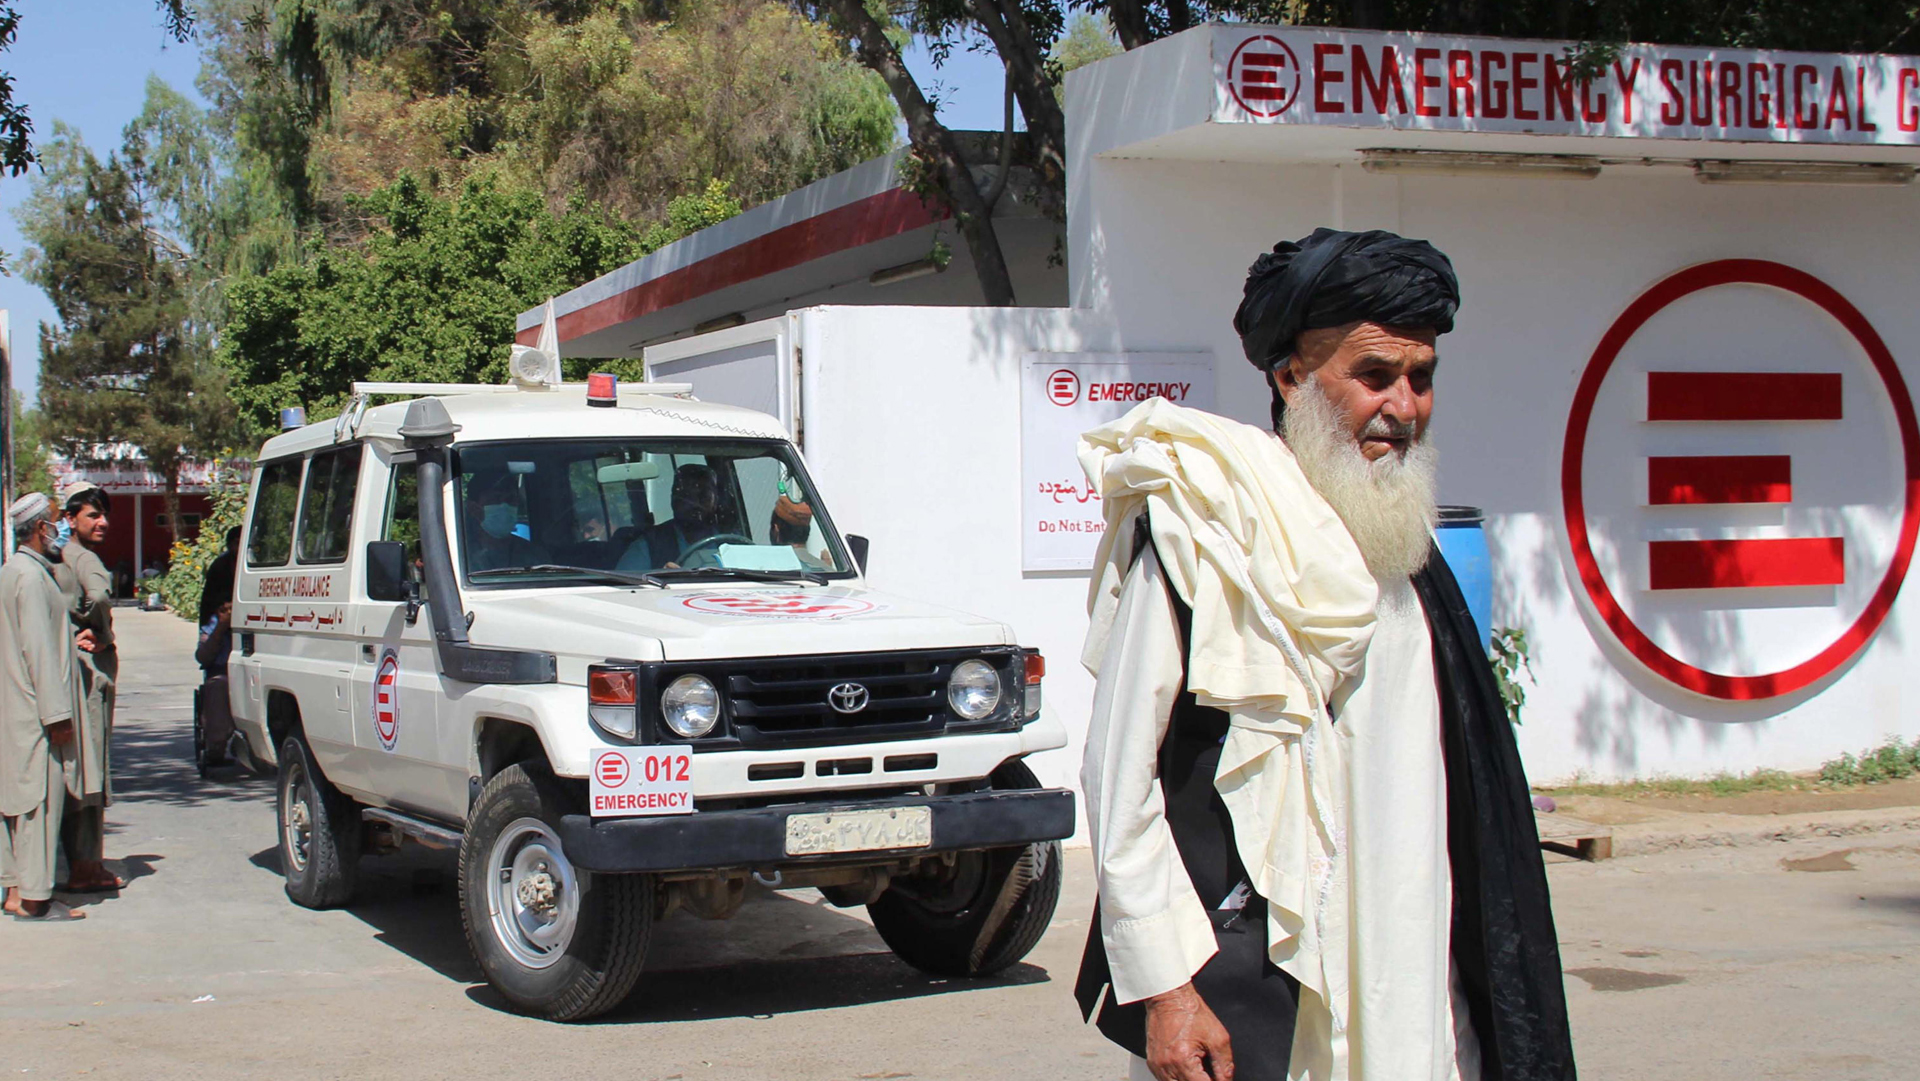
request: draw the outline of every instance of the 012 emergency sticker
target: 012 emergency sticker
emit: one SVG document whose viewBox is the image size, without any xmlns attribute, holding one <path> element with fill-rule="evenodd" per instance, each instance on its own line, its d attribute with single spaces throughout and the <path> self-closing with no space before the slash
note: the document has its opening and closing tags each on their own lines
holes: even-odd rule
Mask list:
<svg viewBox="0 0 1920 1081">
<path fill-rule="evenodd" d="M 694 756 L 690 749 L 644 748 L 613 748 L 600 750 L 594 755 L 590 776 L 590 805 L 592 817 L 692 814 L 692 779 Z"/>
</svg>

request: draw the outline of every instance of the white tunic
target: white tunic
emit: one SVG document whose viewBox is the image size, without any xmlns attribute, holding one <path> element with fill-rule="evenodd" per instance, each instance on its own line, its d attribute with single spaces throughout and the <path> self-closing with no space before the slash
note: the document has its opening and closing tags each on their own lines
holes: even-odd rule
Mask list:
<svg viewBox="0 0 1920 1081">
<path fill-rule="evenodd" d="M 1302 994 L 1291 1074 L 1301 1078 L 1365 1081 L 1476 1081 L 1480 1071 L 1463 1003 L 1450 990 L 1449 932 L 1451 903 L 1439 713 L 1428 629 L 1409 581 L 1384 588 L 1362 678 L 1344 683 L 1334 699 L 1338 732 L 1348 741 L 1349 967 L 1354 1002 L 1349 1027 L 1336 1034 L 1326 1007 L 1310 994 Z M 1156 770 L 1157 752 L 1181 687 L 1183 646 L 1158 559 L 1149 547 L 1129 572 L 1096 689 L 1082 775 L 1115 1001 L 1125 1003 L 1170 990 L 1188 981 L 1214 953 L 1213 931 L 1174 846 Z M 1465 1046 L 1456 1053 L 1456 1030 L 1465 1034 Z"/>
</svg>

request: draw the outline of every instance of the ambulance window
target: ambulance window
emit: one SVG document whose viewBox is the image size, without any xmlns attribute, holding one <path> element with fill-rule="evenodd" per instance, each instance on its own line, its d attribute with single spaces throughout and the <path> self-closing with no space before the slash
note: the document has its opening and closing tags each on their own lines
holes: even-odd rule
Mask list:
<svg viewBox="0 0 1920 1081">
<path fill-rule="evenodd" d="M 343 562 L 349 549 L 352 516 L 362 453 L 360 444 L 313 456 L 306 480 L 306 491 L 301 510 L 297 549 L 298 561 L 304 563 Z"/>
<path fill-rule="evenodd" d="M 279 566 L 285 564 L 291 549 L 294 518 L 298 500 L 302 460 L 292 459 L 272 463 L 262 468 L 248 533 L 247 563 L 251 566 Z"/>
<path fill-rule="evenodd" d="M 405 461 L 396 464 L 393 468 L 381 539 L 402 542 L 406 550 L 406 564 L 409 577 L 425 586 L 421 572 L 420 529 L 418 517 L 417 466 L 415 462 Z"/>
</svg>

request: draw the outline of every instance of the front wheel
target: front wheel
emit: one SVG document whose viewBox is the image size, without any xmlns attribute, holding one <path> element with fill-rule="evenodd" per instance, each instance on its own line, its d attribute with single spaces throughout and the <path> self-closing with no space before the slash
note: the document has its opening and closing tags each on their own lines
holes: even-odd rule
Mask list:
<svg viewBox="0 0 1920 1081">
<path fill-rule="evenodd" d="M 994 975 L 1019 961 L 1037 945 L 1050 922 L 1058 900 L 1062 878 L 1059 844 L 1048 840 L 1020 847 L 959 853 L 954 863 L 938 874 L 897 879 L 868 909 L 875 929 L 898 957 L 919 969 L 941 977 Z M 1022 762 L 1009 762 L 995 771 L 990 782 L 995 789 L 1038 788 L 1038 780 Z"/>
<path fill-rule="evenodd" d="M 469 819 L 459 852 L 461 915 L 469 945 L 490 984 L 519 1011 L 558 1021 L 585 1020 L 611 1009 L 627 996 L 641 972 L 653 920 L 654 882 L 648 875 L 599 874 L 574 867 L 566 857 L 558 835 L 559 818 L 576 802 L 543 767 L 528 763 L 506 767 L 484 787 Z"/>
<path fill-rule="evenodd" d="M 351 898 L 357 882 L 361 827 L 357 804 L 334 788 L 315 767 L 301 736 L 288 736 L 280 750 L 277 809 L 280 838 L 279 850 L 289 899 L 306 908 L 323 909 L 345 905 Z"/>
</svg>

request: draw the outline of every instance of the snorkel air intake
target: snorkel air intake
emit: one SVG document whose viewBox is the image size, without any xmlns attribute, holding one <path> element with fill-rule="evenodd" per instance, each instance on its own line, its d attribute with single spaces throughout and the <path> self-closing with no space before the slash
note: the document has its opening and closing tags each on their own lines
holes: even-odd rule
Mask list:
<svg viewBox="0 0 1920 1081">
<path fill-rule="evenodd" d="M 408 447 L 416 451 L 421 555 L 427 589 L 427 606 L 442 675 L 469 683 L 513 684 L 553 683 L 557 677 L 556 659 L 552 653 L 472 647 L 467 636 L 468 623 L 452 568 L 445 508 L 448 448 L 460 427 L 453 423 L 440 399 L 426 398 L 412 402 L 398 432 Z"/>
</svg>

